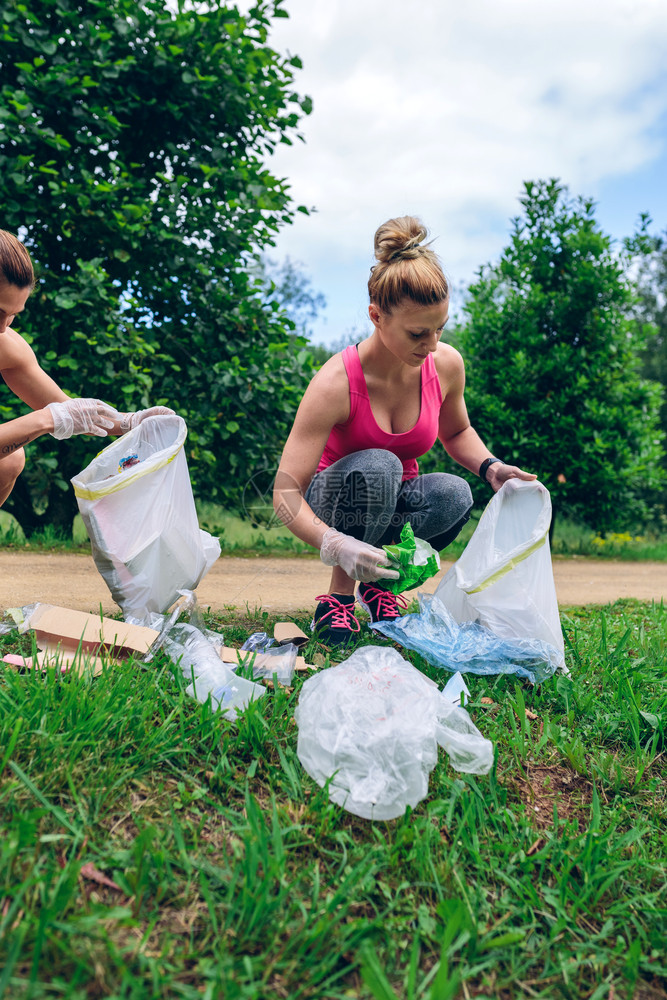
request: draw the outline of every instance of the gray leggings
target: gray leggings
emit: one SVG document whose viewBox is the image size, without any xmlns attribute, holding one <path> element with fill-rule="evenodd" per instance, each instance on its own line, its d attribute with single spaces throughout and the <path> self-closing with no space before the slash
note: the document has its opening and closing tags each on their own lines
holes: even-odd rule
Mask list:
<svg viewBox="0 0 667 1000">
<path fill-rule="evenodd" d="M 404 524 L 409 520 L 416 536 L 429 541 L 437 551 L 444 549 L 458 534 L 469 518 L 473 504 L 470 486 L 460 477 L 444 473 L 430 473 L 402 482 L 403 464 L 394 454 L 382 449 L 370 449 L 351 453 L 315 475 L 304 497 L 318 517 L 338 530 L 373 545 L 379 546 L 397 541 Z"/>
</svg>

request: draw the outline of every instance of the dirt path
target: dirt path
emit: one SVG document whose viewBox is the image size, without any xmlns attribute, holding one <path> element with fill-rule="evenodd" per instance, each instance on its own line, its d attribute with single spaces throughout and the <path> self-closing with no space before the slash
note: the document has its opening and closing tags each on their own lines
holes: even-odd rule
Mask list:
<svg viewBox="0 0 667 1000">
<path fill-rule="evenodd" d="M 250 609 L 257 607 L 280 613 L 313 608 L 316 595 L 326 592 L 330 573 L 317 558 L 248 558 L 222 557 L 197 588 L 201 606 L 217 612 L 225 608 Z M 89 611 L 99 610 L 100 604 L 105 614 L 118 611 L 90 556 L 78 554 L 36 554 L 0 550 L 0 610 L 14 606 L 22 606 L 38 601 Z M 554 561 L 554 574 L 559 605 L 567 606 L 591 603 L 606 604 L 620 598 L 629 597 L 644 600 L 667 600 L 667 563 L 649 562 L 634 563 L 576 559 Z M 432 593 L 451 564 L 444 564 L 441 573 L 420 589 Z"/>
</svg>

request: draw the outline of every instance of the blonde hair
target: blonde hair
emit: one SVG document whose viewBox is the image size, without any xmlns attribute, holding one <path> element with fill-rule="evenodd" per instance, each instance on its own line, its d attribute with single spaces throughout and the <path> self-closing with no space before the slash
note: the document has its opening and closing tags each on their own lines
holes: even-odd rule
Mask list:
<svg viewBox="0 0 667 1000">
<path fill-rule="evenodd" d="M 0 229 L 0 280 L 23 289 L 30 286 L 31 291 L 35 285 L 35 276 L 31 259 L 23 244 L 12 234 Z"/>
<path fill-rule="evenodd" d="M 408 299 L 419 305 L 431 305 L 442 302 L 449 297 L 449 286 L 438 257 L 424 242 L 429 232 L 418 218 L 409 216 L 390 219 L 379 227 L 375 234 L 374 249 L 378 263 L 372 267 L 368 284 L 369 298 L 382 312 L 389 313 L 403 300 Z"/>
</svg>

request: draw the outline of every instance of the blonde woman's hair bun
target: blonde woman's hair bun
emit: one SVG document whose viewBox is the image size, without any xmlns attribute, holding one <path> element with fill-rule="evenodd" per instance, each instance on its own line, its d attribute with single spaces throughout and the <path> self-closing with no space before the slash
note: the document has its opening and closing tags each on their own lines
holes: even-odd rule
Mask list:
<svg viewBox="0 0 667 1000">
<path fill-rule="evenodd" d="M 418 218 L 410 216 L 404 216 L 389 220 L 379 227 L 375 235 L 374 243 L 375 257 L 381 263 L 404 259 L 415 259 L 423 253 L 426 247 L 422 245 L 428 234 L 427 229 Z"/>
<path fill-rule="evenodd" d="M 428 231 L 418 217 L 404 216 L 390 219 L 377 229 L 374 240 L 374 250 L 377 264 L 371 268 L 371 276 L 369 280 L 369 298 L 388 313 L 405 298 L 421 304 L 431 304 L 445 300 L 449 294 L 448 284 L 437 256 L 426 242 Z"/>
</svg>

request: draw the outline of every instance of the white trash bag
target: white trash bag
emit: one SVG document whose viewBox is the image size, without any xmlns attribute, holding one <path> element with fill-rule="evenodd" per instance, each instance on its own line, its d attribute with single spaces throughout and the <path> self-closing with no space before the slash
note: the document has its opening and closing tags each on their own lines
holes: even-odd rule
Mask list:
<svg viewBox="0 0 667 1000">
<path fill-rule="evenodd" d="M 141 621 L 151 612 L 164 612 L 175 602 L 181 590 L 193 590 L 220 555 L 220 541 L 199 528 L 184 449 L 187 428 L 184 420 L 176 414 L 146 417 L 136 428 L 108 446 L 79 474 L 72 479 L 79 509 L 90 538 L 94 561 L 125 617 Z"/>
<path fill-rule="evenodd" d="M 458 623 L 475 621 L 503 639 L 540 640 L 552 648 L 552 668 L 565 670 L 564 645 L 553 575 L 548 536 L 551 519 L 551 502 L 548 490 L 540 482 L 509 479 L 488 503 L 465 550 L 440 583 L 434 594 Z"/>
<path fill-rule="evenodd" d="M 348 659 L 309 678 L 302 687 L 294 717 L 298 726 L 297 754 L 305 770 L 322 788 L 330 779 L 329 796 L 333 802 L 366 819 L 385 820 L 402 816 L 407 805 L 413 807 L 427 795 L 429 775 L 437 760 L 439 743 L 448 753 L 453 767 L 462 772 L 487 774 L 493 764 L 493 744 L 482 736 L 464 709 L 453 704 L 434 683 L 391 648 L 366 645 L 352 654 Z"/>
</svg>

